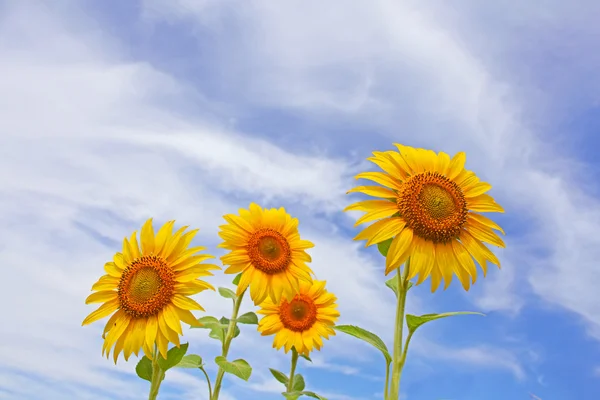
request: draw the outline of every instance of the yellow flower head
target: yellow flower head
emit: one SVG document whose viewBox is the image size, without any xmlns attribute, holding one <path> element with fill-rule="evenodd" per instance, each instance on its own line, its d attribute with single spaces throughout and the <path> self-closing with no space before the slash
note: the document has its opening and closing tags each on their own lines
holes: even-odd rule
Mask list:
<svg viewBox="0 0 600 400">
<path fill-rule="evenodd" d="M 501 227 L 478 212 L 505 212 L 486 192 L 491 189 L 491 185 L 482 181 L 471 171 L 465 169 L 466 154 L 461 152 L 450 159 L 449 154 L 395 144 L 399 151 L 374 152 L 374 157 L 368 158 L 385 172 L 362 172 L 355 177 L 369 180 L 384 186 L 359 186 L 349 192 L 358 192 L 381 199 L 361 201 L 347 207 L 344 211 L 357 210 L 367 212 L 357 221 L 356 225 L 378 220 L 357 235 L 354 240 L 367 240 L 367 246 L 393 238 L 386 257 L 386 275 L 404 263 L 410 256 L 409 280 L 419 274 L 418 285 L 431 275 L 432 292 L 436 290 L 443 278 L 447 289 L 454 273 L 467 291 L 476 280 L 477 272 L 473 258 L 480 264 L 485 277 L 488 260 L 500 268 L 500 261 L 482 242 L 504 247 L 504 243 L 494 230 L 504 233 Z"/>
<path fill-rule="evenodd" d="M 258 313 L 265 316 L 259 321 L 258 330 L 264 336 L 275 334 L 273 347 L 279 350 L 283 346 L 286 353 L 293 347 L 301 354 L 307 355 L 314 349 L 320 350 L 323 344 L 322 338 L 329 339 L 329 335 L 336 335 L 332 328 L 340 315 L 337 309 L 336 298 L 333 294 L 326 291 L 325 286 L 326 282 L 314 280 L 312 284 L 307 282 L 300 282 L 300 291 L 290 302 L 283 298 L 280 303 L 275 303 L 268 299 L 261 304 Z"/>
<path fill-rule="evenodd" d="M 184 233 L 186 226 L 173 233 L 174 220 L 167 222 L 155 236 L 150 218 L 141 229 L 140 241 L 141 249 L 138 245 L 137 232 L 132 233 L 130 240 L 124 239 L 122 252 L 116 253 L 112 262 L 106 263 L 104 268 L 107 274 L 101 277 L 92 287 L 93 293 L 86 300 L 86 304 L 95 303 L 104 303 L 84 320 L 82 325 L 90 324 L 115 312 L 107 322 L 103 335 L 104 341 L 102 353 L 106 352 L 107 358 L 114 344 L 113 356 L 115 362 L 122 351 L 126 361 L 133 352 L 137 356 L 141 347 L 148 358 L 152 358 L 155 343 L 165 359 L 169 342 L 180 345 L 179 336 L 183 334 L 180 320 L 192 326 L 200 325 L 190 310 L 204 310 L 197 302 L 187 296 L 196 294 L 206 289 L 215 290 L 211 285 L 196 278 L 213 275 L 210 270 L 221 269 L 215 265 L 200 263 L 214 257 L 209 255 L 196 255 L 203 247 L 188 248 L 198 229 Z"/>
<path fill-rule="evenodd" d="M 298 220 L 287 214 L 284 208 L 274 209 L 264 209 L 252 202 L 248 209 L 239 209 L 239 215 L 228 214 L 223 217 L 229 223 L 220 227 L 219 236 L 225 241 L 218 246 L 231 251 L 227 254 L 221 257 L 223 264 L 229 266 L 224 273 L 233 274 L 243 272 L 237 288 L 238 296 L 250 285 L 250 295 L 255 304 L 260 304 L 268 295 L 273 302 L 278 303 L 282 295 L 289 300 L 297 293 L 300 280 L 311 282 L 311 269 L 305 264 L 312 260 L 305 250 L 314 246 L 310 241 L 301 240 L 298 230 Z"/>
</svg>

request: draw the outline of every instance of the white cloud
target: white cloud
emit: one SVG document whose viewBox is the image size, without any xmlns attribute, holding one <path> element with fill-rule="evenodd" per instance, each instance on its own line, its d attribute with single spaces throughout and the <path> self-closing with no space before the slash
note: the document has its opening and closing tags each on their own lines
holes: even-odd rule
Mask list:
<svg viewBox="0 0 600 400">
<path fill-rule="evenodd" d="M 300 230 L 318 246 L 312 251 L 316 273 L 338 297 L 343 323 L 355 323 L 376 331 L 390 344 L 394 303 L 392 293 L 382 288 L 385 280 L 376 262 L 341 234 L 334 224 L 320 219 L 313 210 L 339 210 L 354 164 L 327 154 L 305 155 L 230 131 L 207 111 L 187 120 L 172 109 L 190 100 L 209 109 L 212 105 L 184 84 L 146 63 L 129 60 L 116 42 L 93 32 L 94 21 L 71 9 L 61 9 L 62 14 L 17 4 L 0 17 L 0 74 L 7 79 L 0 80 L 0 219 L 2 223 L 0 263 L 11 270 L 11 281 L 3 280 L 0 303 L 19 304 L 19 310 L 3 315 L 1 367 L 9 370 L 0 381 L 0 387 L 20 398 L 35 398 L 43 391 L 48 399 L 62 399 L 66 390 L 78 399 L 133 398 L 147 389 L 144 382 L 131 383 L 133 362 L 116 367 L 99 357 L 101 324 L 84 328 L 78 325 L 91 308 L 82 304 L 88 289 L 115 248 L 101 245 L 95 240 L 117 241 L 151 215 L 161 222 L 170 218 L 202 228 L 199 240 L 213 245 L 222 215 L 248 205 L 249 199 L 305 206 Z M 529 157 L 538 144 L 521 126 L 507 92 L 464 47 L 435 24 L 422 9 L 384 2 L 368 7 L 343 8 L 305 3 L 316 17 L 307 22 L 289 5 L 258 2 L 256 7 L 242 8 L 250 17 L 252 38 L 264 38 L 257 53 L 238 52 L 254 75 L 240 86 L 263 106 L 295 108 L 313 116 L 342 115 L 365 126 L 378 127 L 393 140 L 409 139 L 397 136 L 398 120 L 414 114 L 408 121 L 424 135 L 414 140 L 431 145 L 439 142 L 448 152 L 466 147 L 481 170 L 498 186 L 498 195 L 515 209 L 535 204 L 536 227 L 544 228 L 543 241 L 555 251 L 546 268 L 534 270 L 531 281 L 536 292 L 585 316 L 594 326 L 600 326 L 598 305 L 585 298 L 600 280 L 593 268 L 598 241 L 591 234 L 600 209 L 595 200 L 580 198 L 566 175 L 552 176 Z M 509 271 L 491 272 L 476 303 L 483 308 L 510 310 L 520 303 L 513 290 L 513 282 L 525 273 L 517 255 L 507 255 Z M 438 348 L 434 357 L 508 370 L 518 379 L 524 370 L 514 354 L 485 346 L 463 349 Z M 289 358 L 271 350 L 271 339 L 248 334 L 235 341 L 231 352 L 256 364 L 282 368 Z M 330 358 L 350 363 L 346 349 L 353 346 L 352 361 L 379 360 L 380 354 L 351 338 L 340 334 L 325 344 L 321 368 L 337 369 Z M 169 19 L 198 15 L 192 8 L 201 3 L 204 24 L 217 24 L 222 2 L 181 3 Z M 205 393 L 205 384 L 183 372 L 171 373 L 164 388 L 182 385 L 189 397 Z M 214 357 L 218 349 L 201 330 L 186 332 L 197 351 Z M 229 305 L 210 292 L 199 297 L 211 314 L 229 315 Z M 411 297 L 410 313 L 421 309 L 420 299 Z M 210 282 L 227 285 L 231 278 L 218 275 Z M 147 14 L 156 19 L 165 5 L 153 2 L 156 13 Z M 416 120 L 432 118 L 438 125 L 424 125 Z M 556 291 L 557 284 L 567 284 L 572 291 Z M 52 388 L 53 380 L 61 380 L 61 391 Z M 251 384 L 270 390 L 270 382 Z M 104 397 L 88 393 L 106 389 Z M 351 28 L 357 24 L 365 28 L 363 33 Z M 579 273 L 571 272 L 574 259 Z M 433 105 L 435 113 L 422 114 Z M 448 132 L 440 128 L 447 121 Z"/>
<path fill-rule="evenodd" d="M 480 298 L 473 297 L 476 304 L 488 309 L 501 309 L 514 314 L 523 302 L 515 285 L 525 276 L 539 296 L 581 315 L 589 325 L 591 333 L 598 337 L 600 311 L 589 295 L 600 283 L 596 265 L 600 240 L 593 232 L 600 221 L 600 202 L 587 196 L 578 175 L 590 177 L 581 164 L 576 163 L 559 147 L 560 141 L 531 130 L 538 124 L 525 117 L 528 111 L 540 113 L 534 81 L 510 82 L 512 63 L 506 63 L 491 55 L 508 45 L 518 52 L 522 43 L 504 31 L 485 32 L 485 41 L 479 40 L 479 32 L 466 29 L 483 29 L 476 16 L 478 12 L 492 12 L 515 23 L 506 7 L 479 6 L 467 11 L 471 18 L 467 23 L 458 24 L 454 13 L 444 20 L 443 6 L 386 0 L 354 3 L 350 8 L 339 3 L 310 1 L 277 3 L 262 1 L 220 7 L 215 3 L 203 3 L 198 9 L 192 2 L 147 0 L 154 10 L 178 10 L 169 17 L 200 21 L 202 28 L 223 36 L 223 31 L 217 22 L 224 16 L 238 22 L 239 36 L 227 36 L 230 51 L 217 53 L 217 60 L 224 68 L 220 73 L 235 82 L 237 92 L 255 105 L 276 107 L 299 112 L 311 119 L 325 119 L 332 127 L 351 122 L 369 131 L 366 136 L 339 134 L 340 142 L 362 147 L 374 129 L 393 140 L 451 152 L 467 150 L 469 167 L 494 184 L 493 193 L 506 208 L 509 218 L 526 219 L 525 232 L 508 232 L 515 240 L 524 242 L 517 252 L 506 254 L 504 272 L 492 271 Z M 554 2 L 548 9 L 525 7 L 519 17 L 549 26 L 532 37 L 549 40 L 554 49 L 560 39 L 553 36 L 550 28 L 558 26 L 573 30 L 575 20 L 587 23 L 576 31 L 578 35 L 597 29 L 580 13 Z M 562 98 L 544 99 L 546 109 L 560 109 Z M 549 255 L 538 256 L 537 267 L 527 254 L 536 250 Z M 495 34 L 507 41 L 495 44 L 491 39 Z M 210 23 L 203 17 L 207 12 L 211 17 Z"/>
</svg>

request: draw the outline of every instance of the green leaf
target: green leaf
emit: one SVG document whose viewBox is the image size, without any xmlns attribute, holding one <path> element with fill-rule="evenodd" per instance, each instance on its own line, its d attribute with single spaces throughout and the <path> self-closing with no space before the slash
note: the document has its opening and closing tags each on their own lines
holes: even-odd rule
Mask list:
<svg viewBox="0 0 600 400">
<path fill-rule="evenodd" d="M 378 249 L 381 254 L 385 257 L 386 257 L 389 249 L 391 245 L 393 238 L 391 238 L 389 239 L 384 241 L 377 244 Z"/>
<path fill-rule="evenodd" d="M 236 320 L 238 323 L 247 324 L 258 324 L 258 319 L 257 315 L 253 312 L 248 312 L 238 317 Z"/>
<path fill-rule="evenodd" d="M 218 290 L 219 294 L 223 297 L 228 298 L 235 300 L 237 296 L 235 294 L 232 290 L 227 288 L 221 287 L 219 287 Z"/>
<path fill-rule="evenodd" d="M 419 316 L 412 315 L 408 314 L 406 316 L 406 321 L 408 328 L 410 332 L 414 332 L 417 328 L 426 323 L 434 320 L 457 315 L 480 315 L 484 316 L 486 315 L 481 313 L 475 312 L 447 312 L 449 313 L 431 314 L 426 314 Z"/>
<path fill-rule="evenodd" d="M 218 340 L 223 343 L 225 338 L 226 333 L 225 329 L 223 329 L 220 325 L 212 328 L 209 334 L 209 337 Z"/>
<path fill-rule="evenodd" d="M 219 322 L 215 317 L 209 316 L 205 316 L 197 319 L 202 325 L 203 326 L 196 327 L 192 327 L 190 328 L 197 329 L 212 329 L 214 326 L 219 324 Z"/>
<path fill-rule="evenodd" d="M 302 375 L 300 374 L 295 374 L 293 380 L 293 384 L 292 389 L 295 391 L 300 391 L 304 390 L 305 386 L 305 381 Z"/>
<path fill-rule="evenodd" d="M 384 342 L 376 335 L 364 329 L 357 326 L 347 325 L 338 325 L 333 327 L 334 329 L 347 334 L 358 338 L 370 344 L 382 352 L 388 364 L 391 363 L 391 357 L 387 348 Z"/>
<path fill-rule="evenodd" d="M 283 372 L 270 368 L 269 369 L 270 371 L 277 381 L 278 381 L 283 384 L 287 387 L 287 386 L 289 382 L 289 378 Z"/>
<path fill-rule="evenodd" d="M 243 273 L 240 273 L 236 275 L 232 282 L 233 284 L 237 286 L 239 284 L 242 274 Z"/>
<path fill-rule="evenodd" d="M 203 361 L 201 356 L 193 354 L 189 354 L 191 355 L 185 355 L 182 359 L 175 367 L 184 368 L 199 368 L 203 365 Z"/>
<path fill-rule="evenodd" d="M 144 356 L 138 363 L 136 366 L 136 372 L 139 377 L 146 380 L 150 382 L 152 381 L 152 370 L 153 372 L 152 362 L 148 357 Z"/>
<path fill-rule="evenodd" d="M 310 391 L 294 391 L 296 392 L 282 393 L 287 399 L 293 400 L 297 399 L 302 395 L 318 399 L 319 400 L 326 400 L 328 399 L 315 393 Z"/>
<path fill-rule="evenodd" d="M 226 372 L 234 375 L 246 381 L 250 378 L 252 370 L 251 366 L 243 359 L 239 359 L 229 362 L 226 358 L 222 356 L 215 357 L 215 363 L 220 367 Z"/>
<path fill-rule="evenodd" d="M 300 354 L 300 358 L 301 357 L 308 361 L 312 363 L 312 361 L 310 357 L 303 354 Z"/>
<path fill-rule="evenodd" d="M 184 343 L 186 344 L 181 344 L 179 348 L 175 347 L 171 348 L 167 353 L 167 358 L 166 360 L 159 356 L 158 361 L 160 367 L 164 372 L 176 365 L 180 362 L 187 351 L 189 343 Z"/>
<path fill-rule="evenodd" d="M 397 298 L 398 294 L 398 290 L 397 277 L 395 276 L 385 282 L 386 286 L 393 290 Z M 413 286 L 413 282 L 409 281 L 408 280 L 407 291 L 411 289 Z"/>
</svg>

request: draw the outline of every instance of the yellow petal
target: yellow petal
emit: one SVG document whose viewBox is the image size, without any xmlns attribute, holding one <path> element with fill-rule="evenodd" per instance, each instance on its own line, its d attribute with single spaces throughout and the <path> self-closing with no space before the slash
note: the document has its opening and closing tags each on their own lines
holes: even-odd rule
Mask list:
<svg viewBox="0 0 600 400">
<path fill-rule="evenodd" d="M 138 243 L 137 238 L 137 231 L 134 231 L 130 238 L 129 242 L 131 255 L 133 259 L 139 258 L 140 256 L 140 252 Z"/>
<path fill-rule="evenodd" d="M 462 243 L 469 253 L 475 258 L 482 268 L 485 277 L 487 272 L 486 265 L 486 260 L 488 260 L 496 265 L 500 268 L 500 263 L 496 256 L 484 245 L 480 241 L 475 238 L 467 231 L 463 230 L 460 235 L 460 239 Z"/>
<path fill-rule="evenodd" d="M 162 255 L 162 251 L 168 239 L 172 237 L 172 232 L 175 221 L 173 220 L 167 222 L 161 227 L 156 235 L 155 242 L 155 255 Z"/>
<path fill-rule="evenodd" d="M 82 326 L 86 325 L 103 318 L 109 315 L 113 312 L 117 310 L 120 305 L 118 298 L 112 300 L 105 303 L 96 310 L 87 316 L 83 322 L 82 321 Z"/>
<path fill-rule="evenodd" d="M 167 261 L 172 262 L 177 260 L 188 247 L 195 236 L 199 230 L 195 229 L 184 234 L 180 239 L 177 244 L 167 258 Z"/>
<path fill-rule="evenodd" d="M 173 305 L 167 304 L 164 308 L 162 314 L 164 317 L 168 327 L 180 335 L 182 335 L 182 328 L 178 317 Z"/>
<path fill-rule="evenodd" d="M 407 248 L 411 245 L 413 237 L 413 233 L 411 229 L 404 229 L 400 234 L 395 237 L 391 244 L 387 254 L 386 261 L 386 271 L 389 271 L 398 267 L 399 267 L 398 261 L 404 253 Z"/>
<path fill-rule="evenodd" d="M 459 241 L 453 240 L 452 243 L 453 250 L 456 257 L 459 262 L 472 278 L 472 282 L 475 283 L 477 278 L 477 271 L 476 266 L 472 258 L 472 257 L 462 244 Z"/>
<path fill-rule="evenodd" d="M 403 219 L 399 218 L 392 218 L 388 219 L 385 219 L 386 224 L 374 235 L 367 241 L 366 245 L 368 246 L 374 244 L 379 243 L 396 236 L 406 227 L 406 223 Z"/>
<path fill-rule="evenodd" d="M 396 203 L 386 200 L 364 200 L 366 201 L 361 201 L 350 205 L 346 207 L 343 211 L 363 211 L 368 212 L 383 209 L 387 209 L 392 207 L 398 210 Z"/>
<path fill-rule="evenodd" d="M 408 279 L 412 279 L 418 274 L 421 281 L 425 279 L 430 273 L 436 258 L 435 251 L 435 247 L 432 242 L 428 241 L 417 236 L 416 235 L 413 239 L 414 248 L 410 257 L 410 266 Z"/>
<path fill-rule="evenodd" d="M 467 207 L 470 211 L 481 212 L 504 212 L 504 210 L 501 206 L 497 204 L 491 196 L 484 194 L 478 196 L 470 198 L 466 198 Z"/>
<path fill-rule="evenodd" d="M 383 208 L 369 212 L 364 215 L 356 221 L 355 226 L 361 225 L 361 224 L 384 218 L 390 217 L 398 213 L 399 211 L 396 205 L 390 202 L 391 205 L 384 209 Z"/>
<path fill-rule="evenodd" d="M 107 290 L 105 291 L 101 291 L 94 293 L 93 293 L 86 298 L 85 303 L 85 304 L 98 303 L 104 302 L 116 299 L 118 295 L 116 291 L 112 290 Z"/>
<path fill-rule="evenodd" d="M 444 176 L 446 176 L 448 171 L 447 170 L 450 164 L 450 157 L 447 153 L 441 152 L 439 152 L 437 157 L 436 164 L 435 163 L 437 172 Z"/>
<path fill-rule="evenodd" d="M 156 341 L 157 334 L 158 330 L 158 321 L 156 315 L 151 315 L 153 316 L 148 317 L 145 334 L 145 342 L 148 347 L 153 348 Z"/>
<path fill-rule="evenodd" d="M 155 237 L 153 228 L 152 223 L 152 217 L 146 221 L 142 228 L 140 236 L 141 238 L 141 245 L 143 255 L 148 255 L 154 253 L 155 241 Z"/>
<path fill-rule="evenodd" d="M 108 262 L 104 264 L 104 269 L 108 275 L 109 275 L 116 278 L 120 278 L 123 271 L 123 269 L 121 269 L 113 262 Z"/>
<path fill-rule="evenodd" d="M 365 179 L 370 180 L 386 187 L 397 190 L 402 190 L 402 183 L 396 179 L 387 174 L 380 172 L 364 172 L 356 175 L 355 179 Z"/>
<path fill-rule="evenodd" d="M 354 188 L 347 192 L 347 194 L 352 193 L 362 193 L 369 196 L 376 197 L 385 198 L 389 198 L 393 199 L 397 197 L 396 193 L 391 190 L 381 186 L 359 186 Z"/>
<path fill-rule="evenodd" d="M 470 187 L 466 188 L 463 189 L 464 196 L 467 198 L 476 197 L 490 190 L 492 187 L 489 183 L 483 182 L 479 182 L 474 185 Z"/>
<path fill-rule="evenodd" d="M 203 307 L 194 300 L 188 297 L 179 294 L 175 294 L 172 299 L 172 301 L 175 306 L 184 310 L 196 310 L 205 311 Z"/>
<path fill-rule="evenodd" d="M 202 327 L 202 325 L 192 313 L 188 310 L 175 307 L 175 310 L 180 320 L 184 322 L 192 327 Z"/>
<path fill-rule="evenodd" d="M 463 152 L 459 152 L 454 156 L 450 162 L 446 176 L 448 179 L 453 180 L 458 174 L 464 170 L 466 159 L 466 154 Z"/>
<path fill-rule="evenodd" d="M 504 248 L 505 244 L 502 239 L 493 232 L 492 229 L 484 225 L 473 219 L 469 219 L 464 226 L 464 227 L 472 236 L 481 241 Z"/>
<path fill-rule="evenodd" d="M 500 231 L 501 233 L 505 235 L 504 231 L 500 226 L 490 219 L 480 214 L 473 213 L 469 213 L 468 215 L 468 219 L 472 219 L 487 227 Z"/>
<path fill-rule="evenodd" d="M 454 266 L 452 265 L 458 262 L 455 257 L 452 249 L 451 245 L 438 243 L 435 247 L 436 260 L 439 267 L 439 270 L 445 281 L 444 290 L 446 290 L 452 281 Z"/>
</svg>

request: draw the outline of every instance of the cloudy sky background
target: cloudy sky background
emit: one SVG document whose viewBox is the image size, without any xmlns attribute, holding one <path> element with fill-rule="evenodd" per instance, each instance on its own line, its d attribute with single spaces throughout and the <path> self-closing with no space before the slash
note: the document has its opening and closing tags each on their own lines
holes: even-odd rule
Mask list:
<svg viewBox="0 0 600 400">
<path fill-rule="evenodd" d="M 464 317 L 435 322 L 419 331 L 409 355 L 402 390 L 406 399 L 500 400 L 529 399 L 529 392 L 545 400 L 600 399 L 600 234 L 600 211 L 597 150 L 600 143 L 598 3 L 582 0 L 578 6 L 556 0 L 525 4 L 519 2 L 435 1 L 242 1 L 226 0 L 64 1 L 0 1 L 0 224 L 0 299 L 2 318 L 0 333 L 0 399 L 145 399 L 149 386 L 134 375 L 135 360 L 116 365 L 100 356 L 102 322 L 82 328 L 81 321 L 93 308 L 82 301 L 123 238 L 152 216 L 158 224 L 170 219 L 202 230 L 195 241 L 216 253 L 221 216 L 255 201 L 266 207 L 284 207 L 300 220 L 301 235 L 315 243 L 312 268 L 339 298 L 342 324 L 357 324 L 378 333 L 391 346 L 395 296 L 383 284 L 382 260 L 375 250 L 354 242 L 353 217 L 340 212 L 353 198 L 345 195 L 371 151 L 391 149 L 394 142 L 452 153 L 467 151 L 467 167 L 494 186 L 491 193 L 507 212 L 494 218 L 506 229 L 507 249 L 498 251 L 503 270 L 492 269 L 468 294 L 457 284 L 431 295 L 427 283 L 411 291 L 408 312 L 483 311 L 488 317 Z M 337 336 L 299 370 L 306 377 L 307 388 L 335 400 L 381 399 L 383 360 L 378 352 L 352 338 Z M 271 349 L 272 338 L 260 337 L 250 325 L 233 343 L 230 357 L 247 359 L 255 368 L 249 383 L 227 376 L 222 400 L 278 399 L 282 388 L 269 374 L 268 366 L 288 372 L 289 358 Z M 171 369 L 160 393 L 162 399 L 206 399 L 206 385 L 199 373 Z M 210 361 L 218 354 L 218 345 L 202 330 L 184 331 L 191 350 L 209 360 L 209 375 L 217 372 Z M 210 316 L 230 315 L 230 303 L 213 292 L 198 296 Z M 219 273 L 209 282 L 226 286 L 232 278 Z"/>
</svg>

